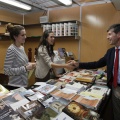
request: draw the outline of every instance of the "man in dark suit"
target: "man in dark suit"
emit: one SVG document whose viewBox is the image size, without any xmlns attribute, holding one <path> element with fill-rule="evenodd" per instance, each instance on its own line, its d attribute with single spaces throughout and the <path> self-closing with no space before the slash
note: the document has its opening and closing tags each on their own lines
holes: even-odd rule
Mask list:
<svg viewBox="0 0 120 120">
<path fill-rule="evenodd" d="M 74 61 L 68 61 L 75 66 L 79 68 L 88 69 L 94 69 L 106 66 L 107 68 L 107 84 L 112 90 L 112 104 L 114 116 L 114 120 L 120 120 L 120 62 L 119 62 L 118 67 L 117 78 L 117 82 L 116 86 L 113 85 L 114 81 L 114 73 L 115 75 L 114 68 L 114 63 L 116 56 L 115 51 L 118 47 L 119 55 L 119 59 L 118 61 L 120 61 L 120 24 L 114 24 L 108 28 L 107 33 L 107 38 L 110 44 L 110 45 L 114 45 L 116 47 L 113 47 L 107 50 L 106 54 L 101 58 L 97 61 L 84 63 L 85 62 L 82 62 L 78 63 Z M 108 115 L 109 117 L 109 114 Z"/>
</svg>

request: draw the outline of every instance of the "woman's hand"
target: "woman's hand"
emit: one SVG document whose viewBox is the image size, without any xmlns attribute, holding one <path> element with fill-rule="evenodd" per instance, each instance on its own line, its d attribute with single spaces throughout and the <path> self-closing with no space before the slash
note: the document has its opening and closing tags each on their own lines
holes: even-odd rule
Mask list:
<svg viewBox="0 0 120 120">
<path fill-rule="evenodd" d="M 36 63 L 27 63 L 29 64 L 25 66 L 27 71 L 31 70 L 36 68 Z"/>
<path fill-rule="evenodd" d="M 71 71 L 73 71 L 76 67 L 72 64 L 70 63 L 72 62 L 66 64 L 66 68 Z"/>
<path fill-rule="evenodd" d="M 76 68 L 80 67 L 79 66 L 79 63 L 74 60 L 70 60 L 66 63 L 70 64 Z"/>
</svg>

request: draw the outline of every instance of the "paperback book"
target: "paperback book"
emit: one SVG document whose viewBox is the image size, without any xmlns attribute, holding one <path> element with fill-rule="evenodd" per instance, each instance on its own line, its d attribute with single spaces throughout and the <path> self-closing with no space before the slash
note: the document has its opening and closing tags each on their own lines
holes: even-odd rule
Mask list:
<svg viewBox="0 0 120 120">
<path fill-rule="evenodd" d="M 6 97 L 2 99 L 5 103 L 6 104 L 11 107 L 15 112 L 16 110 L 16 109 L 25 104 L 29 102 L 29 100 L 24 97 L 24 96 L 19 93 L 15 92 L 17 93 L 13 93 L 13 94 Z"/>
<path fill-rule="evenodd" d="M 53 97 L 50 97 L 50 98 L 42 102 L 45 107 L 50 107 L 51 108 L 58 113 L 61 113 L 63 108 L 70 103 L 69 102 L 69 101 L 66 100 L 62 98 L 57 99 Z"/>
<path fill-rule="evenodd" d="M 86 98 L 86 96 L 82 96 L 77 94 L 77 95 L 72 98 L 72 100 L 77 102 L 86 107 L 87 108 L 94 110 L 98 110 L 99 107 L 102 100 L 101 99 L 97 99 L 91 96 L 87 96 Z"/>
<path fill-rule="evenodd" d="M 21 113 L 21 117 L 22 115 L 24 119 L 25 117 L 26 120 L 30 120 L 37 119 L 39 120 L 43 113 L 44 113 L 45 109 L 45 108 L 42 104 L 37 101 L 30 101 L 30 102 L 22 106 L 17 109 L 17 113 L 18 111 L 20 115 Z"/>
<path fill-rule="evenodd" d="M 57 89 L 55 90 L 54 91 L 50 93 L 53 97 L 62 98 L 63 98 L 67 100 L 71 100 L 76 94 L 76 93 L 72 91 L 72 94 L 71 91 L 64 91 L 60 89 Z"/>
<path fill-rule="evenodd" d="M 55 118 L 52 120 L 75 120 L 66 114 L 66 113 L 63 112 L 61 113 Z"/>
<path fill-rule="evenodd" d="M 40 85 L 40 87 L 33 89 L 40 92 L 46 95 L 47 94 L 48 94 L 57 88 L 56 86 L 48 84 L 45 85 L 41 87 Z"/>
<path fill-rule="evenodd" d="M 21 116 L 10 107 L 5 104 L 1 99 L 0 102 L 0 120 L 23 120 L 25 119 L 21 118 Z"/>
</svg>

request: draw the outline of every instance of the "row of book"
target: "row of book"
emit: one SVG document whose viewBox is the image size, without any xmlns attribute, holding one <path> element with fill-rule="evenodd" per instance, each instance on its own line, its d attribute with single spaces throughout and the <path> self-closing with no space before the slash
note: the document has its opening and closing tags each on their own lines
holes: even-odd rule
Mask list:
<svg viewBox="0 0 120 120">
<path fill-rule="evenodd" d="M 49 24 L 43 25 L 43 31 L 48 30 L 52 30 L 53 31 L 55 36 L 78 36 L 78 25 L 76 23 L 68 22 L 69 23 L 65 23 L 53 24 Z"/>
<path fill-rule="evenodd" d="M 99 114 L 97 112 L 98 109 L 101 104 L 102 100 L 110 93 L 110 89 L 106 87 L 106 85 L 95 84 L 91 86 L 89 85 L 92 83 L 81 82 L 77 82 L 74 80 L 72 81 L 68 80 L 67 82 L 65 81 L 51 79 L 46 82 L 37 82 L 32 86 L 28 89 L 26 89 L 22 87 L 14 90 L 8 91 L 4 86 L 0 85 L 0 95 L 1 103 L 0 101 L 1 106 L 0 115 L 2 120 L 13 120 L 13 117 L 15 118 L 14 120 L 20 120 L 24 119 L 29 120 L 99 120 L 100 118 Z M 91 71 L 83 70 L 85 73 L 96 74 L 96 78 L 100 80 L 100 77 L 103 76 L 102 78 L 106 77 L 105 76 L 103 71 Z M 70 76 L 75 77 L 77 73 L 82 71 L 72 71 L 74 72 L 69 72 L 64 75 L 66 76 Z"/>
<path fill-rule="evenodd" d="M 3 98 L 0 102 L 0 119 L 3 120 L 41 120 L 62 120 L 66 119 L 67 120 L 82 120 L 86 118 L 88 118 L 88 120 L 94 120 L 94 118 L 98 118 L 99 116 L 97 113 L 86 108 L 80 104 L 74 101 L 75 102 L 71 101 L 71 102 L 65 99 L 61 98 L 56 98 L 50 95 L 47 95 L 43 97 L 39 97 L 39 99 L 35 100 L 32 99 L 30 102 L 27 98 L 28 97 L 29 99 L 31 91 L 29 89 L 29 93 L 26 89 L 24 92 L 24 88 L 20 88 L 22 89 L 17 89 L 12 93 L 14 94 L 8 95 L 9 96 Z M 23 94 L 26 95 L 26 98 L 23 97 Z M 27 94 L 24 93 L 26 92 Z M 92 114 L 93 113 L 95 114 Z"/>
</svg>

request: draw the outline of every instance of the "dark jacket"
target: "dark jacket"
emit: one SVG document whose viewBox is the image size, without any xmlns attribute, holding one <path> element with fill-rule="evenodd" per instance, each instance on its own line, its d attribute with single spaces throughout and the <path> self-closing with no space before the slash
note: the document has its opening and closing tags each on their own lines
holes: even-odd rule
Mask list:
<svg viewBox="0 0 120 120">
<path fill-rule="evenodd" d="M 108 49 L 105 55 L 103 56 L 105 57 L 103 57 L 97 61 L 92 62 L 82 63 L 80 61 L 79 68 L 88 69 L 93 69 L 100 68 L 106 66 L 107 68 L 107 84 L 110 88 L 111 86 L 111 84 L 113 80 L 113 69 L 114 61 L 115 51 L 115 47 Z"/>
</svg>

